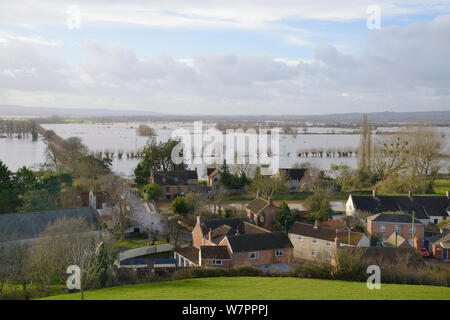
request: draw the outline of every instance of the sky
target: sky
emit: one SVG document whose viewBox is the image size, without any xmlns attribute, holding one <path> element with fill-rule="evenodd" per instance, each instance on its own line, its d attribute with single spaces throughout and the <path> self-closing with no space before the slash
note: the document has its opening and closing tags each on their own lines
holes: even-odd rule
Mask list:
<svg viewBox="0 0 450 320">
<path fill-rule="evenodd" d="M 74 0 L 4 1 L 0 1 L 0 105 L 14 105 L 63 108 L 138 110 L 172 114 L 259 114 L 294 115 L 357 112 L 450 110 L 450 1 L 419 0 L 395 1 L 342 0 L 338 1 L 268 0 L 253 1 L 245 0 L 170 0 L 166 1 L 140 0 Z"/>
</svg>

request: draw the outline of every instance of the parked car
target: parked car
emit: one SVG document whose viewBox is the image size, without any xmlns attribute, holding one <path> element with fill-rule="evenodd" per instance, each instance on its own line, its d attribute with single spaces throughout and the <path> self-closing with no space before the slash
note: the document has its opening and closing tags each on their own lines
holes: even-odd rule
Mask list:
<svg viewBox="0 0 450 320">
<path fill-rule="evenodd" d="M 431 256 L 429 252 L 426 248 L 422 247 L 420 250 L 421 254 L 423 258 L 427 258 L 431 257 Z"/>
</svg>

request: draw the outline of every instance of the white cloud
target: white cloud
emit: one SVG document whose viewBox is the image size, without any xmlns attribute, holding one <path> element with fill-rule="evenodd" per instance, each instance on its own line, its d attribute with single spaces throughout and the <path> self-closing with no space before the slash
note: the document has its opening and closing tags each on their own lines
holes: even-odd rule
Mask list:
<svg viewBox="0 0 450 320">
<path fill-rule="evenodd" d="M 416 23 L 403 27 L 389 27 L 372 34 L 368 39 L 363 56 L 357 56 L 346 54 L 326 43 L 319 45 L 312 60 L 282 59 L 262 55 L 245 57 L 232 54 L 217 54 L 186 59 L 175 59 L 167 54 L 149 59 L 140 59 L 129 49 L 113 44 L 101 43 L 93 39 L 85 41 L 83 49 L 94 57 L 94 62 L 73 66 L 41 49 L 34 43 L 15 40 L 0 43 L 0 97 L 5 104 L 17 104 L 62 107 L 91 107 L 136 109 L 185 114 L 199 113 L 270 114 L 347 112 L 351 111 L 418 110 L 448 109 L 450 104 L 450 66 L 447 61 L 450 54 L 450 15 L 439 17 L 427 24 Z"/>
<path fill-rule="evenodd" d="M 124 23 L 155 27 L 180 27 L 259 28 L 266 28 L 268 24 L 273 24 L 286 19 L 305 19 L 343 21 L 367 18 L 366 8 L 374 4 L 373 0 L 342 0 L 338 1 L 320 0 L 311 1 L 307 0 L 261 0 L 257 1 L 243 0 L 191 0 L 187 1 L 181 0 L 162 1 L 156 0 L 136 0 L 122 1 L 100 0 L 79 0 L 75 2 L 66 0 L 42 0 L 38 2 L 20 1 L 3 1 L 0 5 L 0 20 L 4 24 L 16 25 L 33 27 L 39 25 L 65 25 L 67 18 L 67 8 L 72 5 L 78 5 L 81 11 L 82 27 L 100 23 Z M 383 15 L 399 15 L 438 11 L 441 13 L 450 12 L 450 5 L 448 1 L 426 0 L 380 0 L 375 2 L 381 7 Z"/>
</svg>

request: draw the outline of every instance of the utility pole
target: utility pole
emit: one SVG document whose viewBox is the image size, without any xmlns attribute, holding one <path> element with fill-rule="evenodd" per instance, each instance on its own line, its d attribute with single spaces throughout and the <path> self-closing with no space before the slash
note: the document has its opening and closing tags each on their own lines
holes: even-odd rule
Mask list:
<svg viewBox="0 0 450 320">
<path fill-rule="evenodd" d="M 415 218 L 415 212 L 413 209 L 412 214 L 412 234 L 413 246 L 414 248 L 415 238 L 414 240 L 415 230 L 415 226 L 414 222 Z"/>
</svg>

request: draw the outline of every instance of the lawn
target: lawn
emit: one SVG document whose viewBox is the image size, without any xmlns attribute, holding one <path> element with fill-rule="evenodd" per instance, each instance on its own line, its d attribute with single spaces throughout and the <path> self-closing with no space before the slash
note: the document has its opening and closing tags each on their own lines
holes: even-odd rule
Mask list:
<svg viewBox="0 0 450 320">
<path fill-rule="evenodd" d="M 222 278 L 202 278 L 148 283 L 115 287 L 85 292 L 84 299 L 101 300 L 210 300 L 228 299 L 239 300 L 282 300 L 349 299 L 388 299 L 435 300 L 450 300 L 450 288 L 445 287 L 387 284 L 382 284 L 380 290 L 368 290 L 365 283 L 340 281 L 281 277 L 232 277 Z M 76 300 L 81 298 L 79 293 L 50 296 L 44 299 L 59 300 Z"/>
<path fill-rule="evenodd" d="M 443 195 L 445 195 L 446 191 L 450 190 L 450 179 L 436 179 L 434 185 L 434 189 L 435 193 Z"/>
<path fill-rule="evenodd" d="M 116 248 L 120 250 L 127 250 L 145 246 L 156 245 L 165 243 L 167 242 L 159 241 L 154 241 L 146 239 L 138 238 L 128 238 L 130 239 L 119 240 L 114 243 L 115 248 Z"/>
</svg>

